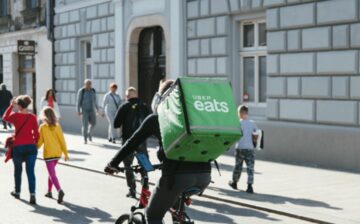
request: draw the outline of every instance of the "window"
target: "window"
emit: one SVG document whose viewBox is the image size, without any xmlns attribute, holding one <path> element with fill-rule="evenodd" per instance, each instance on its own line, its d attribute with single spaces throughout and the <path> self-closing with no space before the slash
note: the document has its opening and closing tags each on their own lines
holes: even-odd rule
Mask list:
<svg viewBox="0 0 360 224">
<path fill-rule="evenodd" d="M 8 15 L 8 0 L 0 0 L 0 17 L 4 17 Z"/>
<path fill-rule="evenodd" d="M 26 8 L 28 9 L 32 9 L 38 7 L 38 0 L 26 0 Z"/>
<path fill-rule="evenodd" d="M 248 21 L 242 22 L 240 30 L 241 34 L 240 60 L 241 70 L 240 68 L 241 74 L 242 92 L 242 101 L 245 102 L 256 105 L 260 105 L 266 103 L 266 46 L 267 42 L 266 37 L 266 23 L 262 20 L 256 20 L 252 21 Z"/>
<path fill-rule="evenodd" d="M 83 62 L 83 75 L 84 79 L 92 79 L 92 68 L 93 64 L 92 55 L 92 45 L 91 41 L 83 41 L 82 44 L 82 48 L 83 54 L 82 52 Z"/>
</svg>

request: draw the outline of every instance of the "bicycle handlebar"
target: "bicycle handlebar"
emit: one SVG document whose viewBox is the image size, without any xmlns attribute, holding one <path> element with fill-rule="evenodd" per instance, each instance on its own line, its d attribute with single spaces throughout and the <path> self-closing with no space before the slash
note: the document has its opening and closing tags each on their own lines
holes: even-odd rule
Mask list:
<svg viewBox="0 0 360 224">
<path fill-rule="evenodd" d="M 140 165 L 132 165 L 134 166 L 126 167 L 119 167 L 117 168 L 119 172 L 124 172 L 128 170 L 132 171 L 136 173 L 140 173 L 144 171 L 144 168 Z M 154 165 L 151 166 L 155 169 L 153 170 L 160 170 L 162 168 L 162 164 L 156 164 Z"/>
</svg>

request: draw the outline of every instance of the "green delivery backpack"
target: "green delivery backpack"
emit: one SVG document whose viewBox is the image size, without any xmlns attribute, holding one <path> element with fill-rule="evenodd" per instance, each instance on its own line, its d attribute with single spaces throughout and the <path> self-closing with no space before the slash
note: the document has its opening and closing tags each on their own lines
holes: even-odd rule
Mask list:
<svg viewBox="0 0 360 224">
<path fill-rule="evenodd" d="M 184 161 L 201 162 L 213 161 L 230 148 L 242 135 L 232 90 L 230 84 L 227 79 L 203 78 L 196 78 L 184 77 L 176 80 L 170 89 L 166 91 L 159 104 L 158 111 L 161 134 L 165 153 L 168 159 Z"/>
</svg>

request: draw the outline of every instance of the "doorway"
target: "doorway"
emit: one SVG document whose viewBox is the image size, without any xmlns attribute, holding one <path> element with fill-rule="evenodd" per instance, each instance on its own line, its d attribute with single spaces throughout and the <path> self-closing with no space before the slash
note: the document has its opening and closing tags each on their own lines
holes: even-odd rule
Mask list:
<svg viewBox="0 0 360 224">
<path fill-rule="evenodd" d="M 29 109 L 33 111 L 36 115 L 36 80 L 35 65 L 35 61 L 34 56 L 28 55 L 19 55 L 19 70 L 18 68 L 19 74 L 19 94 L 22 95 L 29 95 L 33 100 L 33 102 Z"/>
<path fill-rule="evenodd" d="M 157 91 L 161 80 L 165 79 L 166 75 L 166 46 L 164 34 L 162 27 L 156 26 L 156 27 L 146 28 L 141 31 L 139 39 L 138 48 L 138 90 L 140 99 L 147 104 L 151 105 L 152 98 Z"/>
</svg>

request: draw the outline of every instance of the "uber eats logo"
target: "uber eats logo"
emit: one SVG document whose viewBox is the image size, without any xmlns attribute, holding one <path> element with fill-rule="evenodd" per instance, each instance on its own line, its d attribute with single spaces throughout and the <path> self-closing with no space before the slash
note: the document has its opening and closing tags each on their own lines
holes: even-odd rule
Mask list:
<svg viewBox="0 0 360 224">
<path fill-rule="evenodd" d="M 213 112 L 228 113 L 229 111 L 228 103 L 223 101 L 220 101 L 215 99 L 210 96 L 201 96 L 195 95 L 193 96 L 194 102 L 194 108 L 199 111 Z"/>
</svg>

